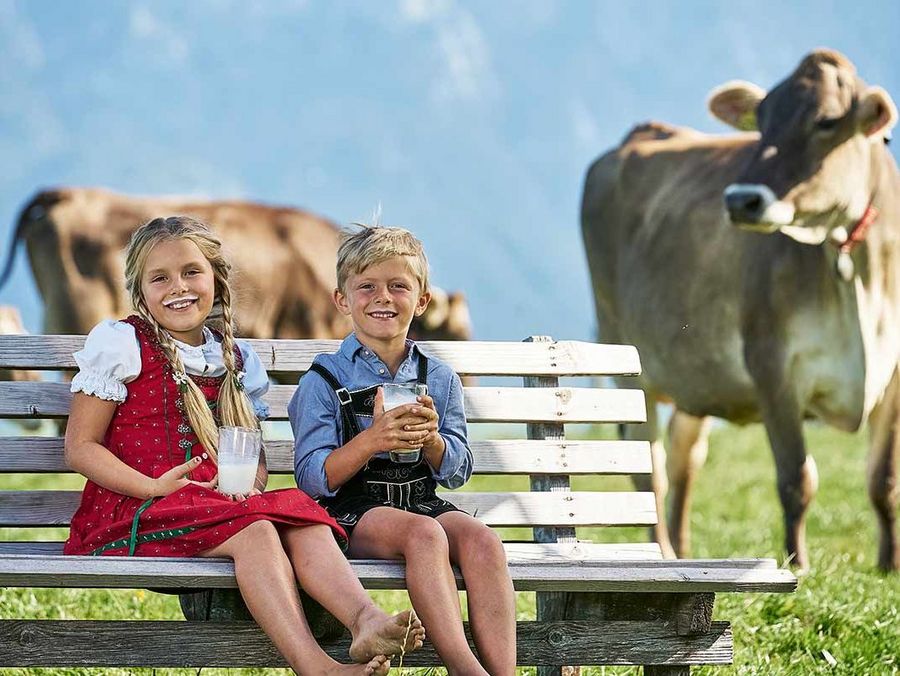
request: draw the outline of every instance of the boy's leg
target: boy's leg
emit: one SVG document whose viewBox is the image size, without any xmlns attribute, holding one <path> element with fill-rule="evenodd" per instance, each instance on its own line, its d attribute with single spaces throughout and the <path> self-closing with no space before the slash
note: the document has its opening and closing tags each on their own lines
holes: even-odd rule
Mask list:
<svg viewBox="0 0 900 676">
<path fill-rule="evenodd" d="M 330 658 L 320 647 L 311 633 L 302 610 L 293 572 L 276 530 L 271 522 L 257 520 L 218 546 L 199 555 L 203 557 L 229 557 L 234 560 L 235 574 L 241 594 L 254 618 L 296 673 L 307 674 L 342 674 L 364 676 L 387 674 L 389 663 L 382 658 L 374 659 L 365 665 L 341 665 Z"/>
<path fill-rule="evenodd" d="M 436 518 L 446 532 L 450 551 L 450 559 L 460 567 L 466 584 L 470 624 L 479 656 L 488 672 L 493 676 L 515 674 L 516 656 L 516 618 L 515 595 L 502 542 L 495 532 L 478 520 L 463 512 L 448 512 Z"/>
<path fill-rule="evenodd" d="M 421 619 L 431 641 L 451 675 L 482 675 L 487 674 L 473 654 L 463 631 L 458 592 L 450 563 L 448 540 L 443 528 L 433 519 L 389 507 L 376 507 L 365 513 L 354 530 L 350 542 L 350 554 L 355 557 L 405 560 L 407 585 L 414 608 Z"/>
<path fill-rule="evenodd" d="M 421 647 L 425 632 L 420 621 L 414 618 L 412 628 L 407 638 L 410 610 L 391 617 L 379 609 L 365 591 L 349 563 L 336 543 L 331 528 L 324 525 L 311 525 L 302 527 L 280 527 L 281 538 L 300 586 L 351 631 L 353 638 L 349 654 L 356 661 L 367 661 L 372 656 L 380 654 L 399 654 L 406 639 L 406 651 L 412 651 Z"/>
</svg>

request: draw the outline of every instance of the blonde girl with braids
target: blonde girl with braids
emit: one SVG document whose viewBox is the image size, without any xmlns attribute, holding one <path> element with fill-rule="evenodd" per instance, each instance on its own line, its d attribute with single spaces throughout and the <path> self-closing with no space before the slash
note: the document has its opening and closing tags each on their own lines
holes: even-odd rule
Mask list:
<svg viewBox="0 0 900 676">
<path fill-rule="evenodd" d="M 88 478 L 64 551 L 72 555 L 226 557 L 234 559 L 236 580 L 249 610 L 297 674 L 387 674 L 391 655 L 421 647 L 425 631 L 410 610 L 392 617 L 379 610 L 364 591 L 339 547 L 346 544 L 346 532 L 318 505 L 299 489 L 266 491 L 267 473 L 264 454 L 260 459 L 254 488 L 246 495 L 225 495 L 217 491 L 217 428 L 222 425 L 256 428 L 269 412 L 262 398 L 268 388 L 268 377 L 253 349 L 234 335 L 230 266 L 222 252 L 220 242 L 207 226 L 189 217 L 153 218 L 134 233 L 126 254 L 126 283 L 136 314 L 121 321 L 104 321 L 93 329 L 75 358 L 80 370 L 72 382 L 73 397 L 64 450 L 69 466 Z M 318 646 L 302 613 L 297 583 L 352 631 L 349 666 L 334 661 Z"/>
</svg>

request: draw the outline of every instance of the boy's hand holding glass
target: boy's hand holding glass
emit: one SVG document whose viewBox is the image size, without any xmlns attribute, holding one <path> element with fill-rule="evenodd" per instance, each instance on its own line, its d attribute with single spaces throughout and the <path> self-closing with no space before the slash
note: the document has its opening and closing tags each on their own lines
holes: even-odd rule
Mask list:
<svg viewBox="0 0 900 676">
<path fill-rule="evenodd" d="M 370 428 L 363 433 L 369 435 L 373 454 L 386 451 L 393 452 L 392 458 L 400 456 L 400 462 L 407 461 L 407 456 L 412 456 L 412 463 L 418 460 L 418 454 L 428 434 L 422 430 L 416 431 L 411 431 L 407 428 L 421 422 L 421 415 L 412 414 L 412 410 L 422 408 L 413 398 L 413 403 L 407 403 L 391 408 L 385 406 L 385 396 L 383 387 L 378 387 L 373 409 L 373 422 Z"/>
<path fill-rule="evenodd" d="M 433 399 L 428 394 L 422 394 L 417 397 L 417 402 L 421 405 L 417 408 L 413 408 L 412 413 L 420 418 L 418 423 L 406 426 L 408 431 L 421 432 L 426 433 L 422 446 L 423 450 L 427 452 L 433 450 L 443 450 L 443 441 L 438 431 L 439 427 L 439 416 L 436 410 Z"/>
</svg>

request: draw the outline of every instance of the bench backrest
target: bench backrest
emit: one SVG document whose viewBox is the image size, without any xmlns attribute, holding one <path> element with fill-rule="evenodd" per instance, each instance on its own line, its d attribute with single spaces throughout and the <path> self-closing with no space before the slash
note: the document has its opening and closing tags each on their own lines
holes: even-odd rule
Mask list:
<svg viewBox="0 0 900 676">
<path fill-rule="evenodd" d="M 531 527 L 535 542 L 575 544 L 577 527 L 612 526 L 647 526 L 657 522 L 653 493 L 624 490 L 571 490 L 572 475 L 650 474 L 650 448 L 646 442 L 607 440 L 567 441 L 564 425 L 576 423 L 633 423 L 645 421 L 645 403 L 642 391 L 559 385 L 561 377 L 635 375 L 641 368 L 635 348 L 536 337 L 524 342 L 422 342 L 421 347 L 427 353 L 443 359 L 462 376 L 501 376 L 512 380 L 498 387 L 465 387 L 466 412 L 470 423 L 525 423 L 525 433 L 509 439 L 482 439 L 476 425 L 470 428 L 476 475 L 528 475 L 530 491 L 506 492 L 459 490 L 444 496 L 493 527 Z M 81 492 L 64 490 L 1 490 L 0 495 L 0 527 L 37 527 L 67 525 L 77 506 Z M 83 346 L 84 336 L 0 336 L 0 368 L 73 371 L 76 367 L 72 354 Z M 0 382 L 0 418 L 66 418 L 71 400 L 67 382 Z M 66 473 L 62 437 L 7 436 L 0 438 L 0 473 Z M 336 351 L 339 341 L 297 340 L 251 340 L 266 369 L 287 382 L 295 382 L 319 353 Z M 291 441 L 273 440 L 266 443 L 271 473 L 293 473 Z M 273 385 L 267 397 L 273 420 L 286 420 L 288 402 L 296 385 Z M 657 546 L 643 543 L 631 545 L 612 544 L 606 548 L 609 558 L 658 557 Z M 568 549 L 570 556 L 578 556 L 575 545 Z"/>
</svg>

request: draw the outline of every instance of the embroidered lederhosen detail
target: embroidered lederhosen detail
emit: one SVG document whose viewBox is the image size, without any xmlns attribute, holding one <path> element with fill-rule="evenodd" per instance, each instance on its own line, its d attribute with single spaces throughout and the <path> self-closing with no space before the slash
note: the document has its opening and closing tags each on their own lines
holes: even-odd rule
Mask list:
<svg viewBox="0 0 900 676">
<path fill-rule="evenodd" d="M 341 487 L 333 497 L 322 498 L 318 501 L 329 510 L 341 526 L 350 532 L 365 512 L 376 506 L 389 506 L 425 515 L 436 516 L 448 511 L 457 511 L 456 507 L 436 496 L 437 484 L 426 461 L 422 457 L 416 464 L 402 465 L 386 459 L 374 457 L 355 475 Z M 346 445 L 361 431 L 357 416 L 372 416 L 377 385 L 353 391 L 346 389 L 329 370 L 315 362 L 309 369 L 324 379 L 334 391 L 339 403 L 341 419 L 341 445 Z M 417 384 L 427 386 L 428 361 L 426 356 L 419 353 Z"/>
</svg>

